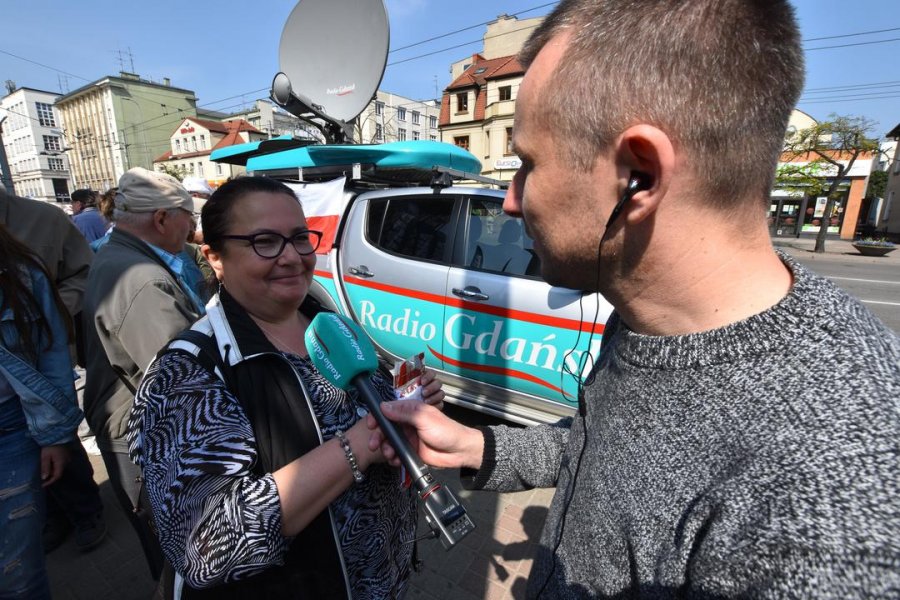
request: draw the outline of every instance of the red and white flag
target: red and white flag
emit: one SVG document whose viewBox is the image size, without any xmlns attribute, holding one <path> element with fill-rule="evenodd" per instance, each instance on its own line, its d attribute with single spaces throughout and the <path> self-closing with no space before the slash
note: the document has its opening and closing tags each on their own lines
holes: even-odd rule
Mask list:
<svg viewBox="0 0 900 600">
<path fill-rule="evenodd" d="M 346 178 L 342 177 L 331 181 L 320 183 L 297 183 L 287 184 L 294 192 L 300 202 L 307 220 L 309 230 L 322 231 L 322 237 L 316 254 L 327 254 L 331 251 L 337 231 L 340 217 L 346 205 L 347 196 L 344 190 Z"/>
</svg>

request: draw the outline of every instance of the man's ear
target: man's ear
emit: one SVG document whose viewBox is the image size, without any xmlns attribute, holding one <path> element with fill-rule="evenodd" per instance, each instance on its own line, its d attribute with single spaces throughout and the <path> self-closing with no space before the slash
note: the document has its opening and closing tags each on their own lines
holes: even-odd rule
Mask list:
<svg viewBox="0 0 900 600">
<path fill-rule="evenodd" d="M 648 184 L 632 195 L 623 217 L 629 224 L 636 224 L 646 219 L 657 211 L 670 186 L 675 164 L 675 150 L 671 140 L 667 134 L 655 126 L 644 124 L 639 124 L 628 128 L 621 135 L 616 148 L 617 165 L 629 179 L 634 171 L 647 175 Z"/>
<path fill-rule="evenodd" d="M 223 270 L 222 266 L 221 253 L 214 250 L 207 244 L 202 244 L 200 247 L 200 251 L 210 265 L 214 272 L 218 281 L 223 282 Z"/>
<path fill-rule="evenodd" d="M 153 212 L 153 217 L 152 221 L 155 229 L 160 233 L 164 233 L 167 222 L 169 218 L 168 212 L 164 209 L 159 209 Z"/>
</svg>

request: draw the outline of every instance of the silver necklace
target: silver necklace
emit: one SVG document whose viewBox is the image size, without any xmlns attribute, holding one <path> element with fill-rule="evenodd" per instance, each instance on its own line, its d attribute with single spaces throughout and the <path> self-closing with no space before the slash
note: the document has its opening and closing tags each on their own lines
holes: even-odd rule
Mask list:
<svg viewBox="0 0 900 600">
<path fill-rule="evenodd" d="M 302 354 L 289 344 L 286 343 L 280 338 L 261 324 L 258 320 L 254 319 L 254 320 L 267 337 L 271 338 L 270 341 L 274 342 L 276 346 L 283 351 L 286 351 L 299 356 Z"/>
</svg>

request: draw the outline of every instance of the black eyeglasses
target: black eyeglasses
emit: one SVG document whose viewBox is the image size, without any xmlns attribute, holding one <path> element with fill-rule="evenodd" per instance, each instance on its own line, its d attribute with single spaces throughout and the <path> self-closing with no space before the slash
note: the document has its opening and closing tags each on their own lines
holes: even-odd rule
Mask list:
<svg viewBox="0 0 900 600">
<path fill-rule="evenodd" d="M 307 230 L 296 233 L 289 238 L 274 232 L 263 232 L 250 235 L 223 235 L 222 238 L 247 241 L 258 256 L 269 259 L 278 258 L 289 241 L 297 253 L 302 256 L 314 253 L 318 247 L 321 240 L 322 232 Z"/>
</svg>

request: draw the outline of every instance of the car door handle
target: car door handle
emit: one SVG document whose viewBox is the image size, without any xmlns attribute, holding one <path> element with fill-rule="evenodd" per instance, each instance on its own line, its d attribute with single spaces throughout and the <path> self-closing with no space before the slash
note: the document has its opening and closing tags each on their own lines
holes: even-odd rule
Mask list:
<svg viewBox="0 0 900 600">
<path fill-rule="evenodd" d="M 369 278 L 374 277 L 374 273 L 369 270 L 367 266 L 363 265 L 358 266 L 360 267 L 349 267 L 348 271 L 352 274 L 361 277 L 365 278 Z"/>
<path fill-rule="evenodd" d="M 480 289 L 474 286 L 468 286 L 464 289 L 452 288 L 452 293 L 457 296 L 467 299 L 484 301 L 489 300 L 489 296 L 481 292 Z"/>
</svg>

